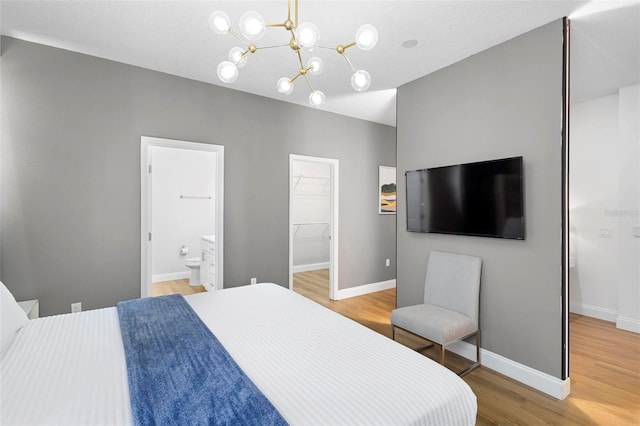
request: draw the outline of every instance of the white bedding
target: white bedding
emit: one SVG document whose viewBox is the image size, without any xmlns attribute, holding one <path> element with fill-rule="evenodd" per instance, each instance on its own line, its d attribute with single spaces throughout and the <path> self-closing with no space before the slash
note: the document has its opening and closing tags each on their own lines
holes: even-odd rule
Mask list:
<svg viewBox="0 0 640 426">
<path fill-rule="evenodd" d="M 289 423 L 295 425 L 327 424 L 344 425 L 368 424 L 391 425 L 405 424 L 474 425 L 476 416 L 476 398 L 466 383 L 444 367 L 407 348 L 352 321 L 275 284 L 261 284 L 187 296 L 187 300 L 240 366 Z M 33 320 L 21 329 L 2 359 L 0 370 L 0 424 L 118 425 L 131 423 L 126 368 L 116 309 L 108 308 Z"/>
</svg>

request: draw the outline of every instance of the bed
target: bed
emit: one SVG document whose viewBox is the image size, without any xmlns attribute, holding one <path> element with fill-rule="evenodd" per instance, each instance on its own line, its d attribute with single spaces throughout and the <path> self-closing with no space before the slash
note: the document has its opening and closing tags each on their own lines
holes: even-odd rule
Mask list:
<svg viewBox="0 0 640 426">
<path fill-rule="evenodd" d="M 475 425 L 477 408 L 476 397 L 466 383 L 449 370 L 398 343 L 278 285 L 266 283 L 186 296 L 186 301 L 255 385 L 274 406 L 287 423 L 294 425 L 332 424 L 337 425 L 376 424 Z M 116 307 L 30 320 L 19 329 L 2 355 L 0 370 L 0 424 L 115 425 L 133 424 L 124 350 Z"/>
</svg>

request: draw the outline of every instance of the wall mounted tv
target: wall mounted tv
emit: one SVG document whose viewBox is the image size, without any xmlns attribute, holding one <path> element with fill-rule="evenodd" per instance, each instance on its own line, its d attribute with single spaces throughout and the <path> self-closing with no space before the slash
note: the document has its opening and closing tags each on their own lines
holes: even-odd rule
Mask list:
<svg viewBox="0 0 640 426">
<path fill-rule="evenodd" d="M 525 236 L 523 178 L 523 157 L 514 157 L 494 160 L 432 168 L 405 172 L 406 186 L 407 231 L 416 232 L 454 234 L 524 240 Z"/>
</svg>

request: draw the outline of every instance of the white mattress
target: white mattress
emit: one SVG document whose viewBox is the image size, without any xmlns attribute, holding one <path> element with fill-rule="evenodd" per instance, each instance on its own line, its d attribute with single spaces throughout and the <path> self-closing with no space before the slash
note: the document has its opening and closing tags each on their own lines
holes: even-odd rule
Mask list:
<svg viewBox="0 0 640 426">
<path fill-rule="evenodd" d="M 275 284 L 261 284 L 187 296 L 188 301 L 241 367 L 291 425 L 323 424 L 348 425 L 364 424 L 395 425 L 403 424 L 474 425 L 476 416 L 476 398 L 466 383 L 444 367 L 391 340 Z M 21 330 L 3 356 L 0 371 L 0 424 L 118 425 L 131 423 L 125 361 L 115 307 L 33 320 Z"/>
</svg>

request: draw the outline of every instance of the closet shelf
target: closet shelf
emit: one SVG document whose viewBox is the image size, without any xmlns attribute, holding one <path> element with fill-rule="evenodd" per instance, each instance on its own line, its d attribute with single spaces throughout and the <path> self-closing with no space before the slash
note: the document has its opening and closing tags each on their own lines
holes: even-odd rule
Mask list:
<svg viewBox="0 0 640 426">
<path fill-rule="evenodd" d="M 329 177 L 325 177 L 304 175 L 295 175 L 291 177 L 294 182 L 293 187 L 294 192 L 300 183 L 303 183 L 315 185 L 323 185 L 319 192 L 324 194 L 328 194 L 330 179 Z"/>
<path fill-rule="evenodd" d="M 212 196 L 202 196 L 184 195 L 180 195 L 180 198 L 183 199 L 212 199 Z"/>
<path fill-rule="evenodd" d="M 316 226 L 319 228 L 323 225 L 322 231 L 319 236 L 309 237 L 305 239 L 312 238 L 328 238 L 327 232 L 330 227 L 330 222 L 305 222 L 301 223 L 292 223 L 295 228 L 293 237 L 295 240 L 299 231 L 302 227 L 307 227 Z"/>
</svg>

